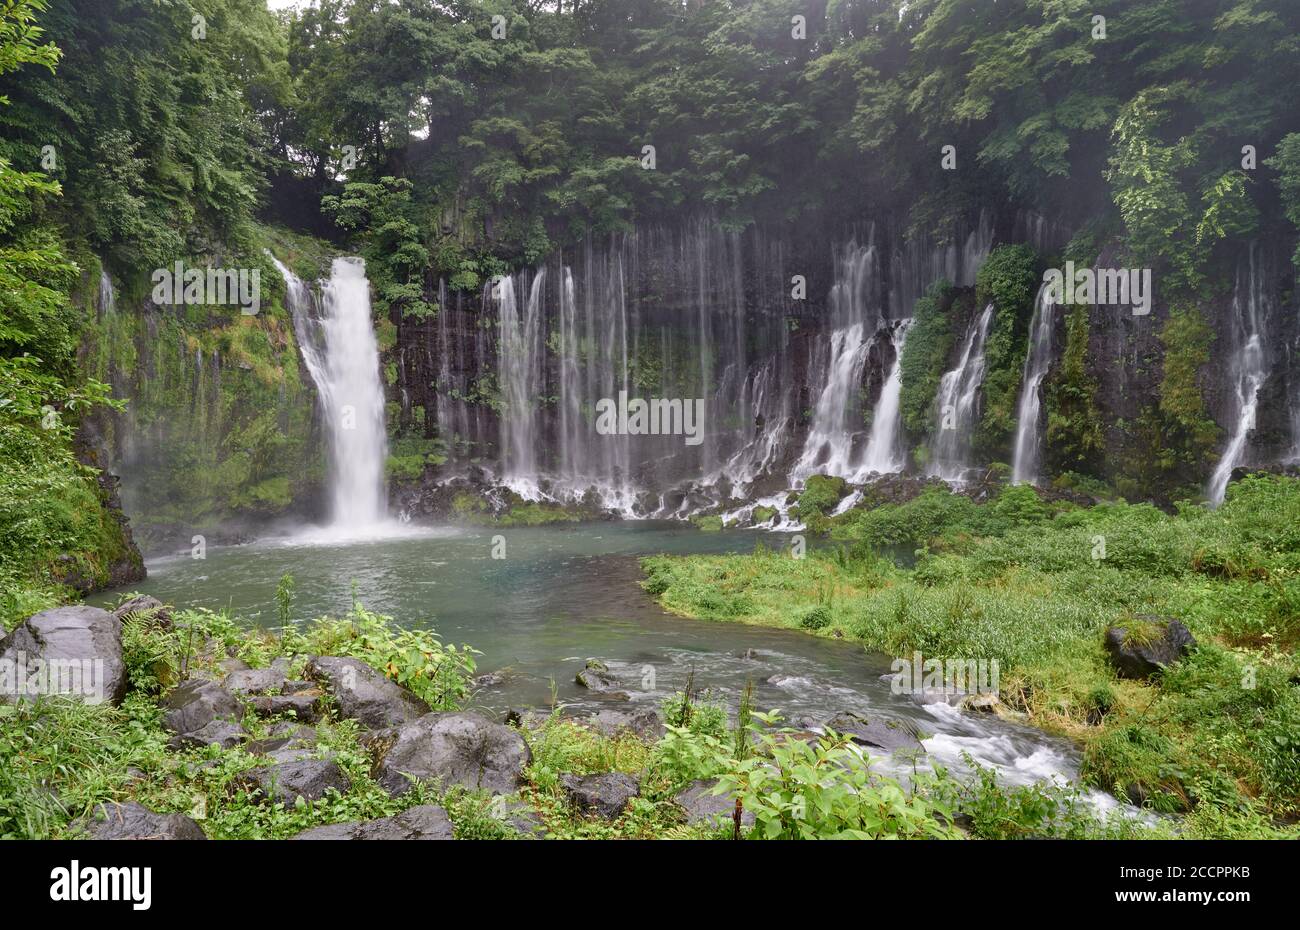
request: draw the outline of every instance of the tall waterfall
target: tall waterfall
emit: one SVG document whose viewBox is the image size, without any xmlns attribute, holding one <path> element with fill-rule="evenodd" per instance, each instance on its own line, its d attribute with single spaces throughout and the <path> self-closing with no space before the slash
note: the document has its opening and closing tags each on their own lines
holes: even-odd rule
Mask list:
<svg viewBox="0 0 1300 930">
<path fill-rule="evenodd" d="M 912 323 L 910 318 L 899 322 L 894 331 L 895 356 L 874 413 L 870 435 L 857 480 L 871 473 L 894 473 L 902 471 L 906 462 L 906 453 L 901 444 L 901 363 L 906 337 Z"/>
<path fill-rule="evenodd" d="M 319 395 L 325 428 L 330 440 L 331 516 L 333 528 L 348 531 L 371 529 L 387 521 L 384 469 L 387 453 L 384 392 L 380 377 L 378 347 L 372 322 L 368 282 L 363 261 L 357 258 L 337 258 L 332 262 L 330 278 L 322 282 L 319 314 L 309 288 L 280 262 L 273 259 L 286 281 L 287 300 L 304 360 Z"/>
<path fill-rule="evenodd" d="M 985 345 L 994 314 L 994 307 L 990 303 L 968 328 L 957 367 L 943 374 L 936 399 L 937 429 L 932 445 L 927 474 L 949 481 L 964 481 L 969 469 L 970 448 L 979 390 L 983 381 L 985 366 Z"/>
<path fill-rule="evenodd" d="M 520 307 L 512 277 L 500 277 L 493 285 L 498 302 L 500 333 L 501 387 L 505 408 L 502 415 L 502 435 L 503 471 L 506 482 L 527 496 L 535 496 L 533 489 L 538 469 L 535 451 L 535 418 L 532 411 L 542 391 L 543 348 L 540 316 L 540 297 L 545 280 L 544 268 L 533 278 L 527 301 Z"/>
<path fill-rule="evenodd" d="M 1257 273 L 1255 247 L 1252 242 L 1246 279 L 1238 269 L 1232 304 L 1231 332 L 1233 344 L 1228 376 L 1234 389 L 1232 422 L 1233 431 L 1209 482 L 1207 495 L 1212 503 L 1217 505 L 1224 500 L 1232 471 L 1244 461 L 1248 438 L 1255 425 L 1259 389 L 1268 375 L 1262 338 L 1267 314 L 1266 302 L 1260 277 Z"/>
<path fill-rule="evenodd" d="M 1045 284 L 1040 287 L 1030 327 L 1029 346 L 1022 374 L 1021 394 L 1018 405 L 1017 430 L 1014 450 L 1012 479 L 1014 483 L 1035 482 L 1039 478 L 1038 470 L 1041 462 L 1042 428 L 1041 385 L 1049 370 L 1052 359 L 1052 336 L 1055 320 L 1054 309 L 1049 287 Z"/>
<path fill-rule="evenodd" d="M 798 484 L 816 472 L 851 478 L 857 473 L 858 464 L 855 449 L 859 442 L 864 422 L 860 401 L 865 363 L 881 320 L 877 289 L 879 272 L 876 251 L 874 245 L 860 246 L 850 243 L 836 262 L 836 278 L 830 293 L 832 329 L 813 366 L 824 371 L 825 375 L 802 452 L 790 475 L 791 483 Z"/>
</svg>

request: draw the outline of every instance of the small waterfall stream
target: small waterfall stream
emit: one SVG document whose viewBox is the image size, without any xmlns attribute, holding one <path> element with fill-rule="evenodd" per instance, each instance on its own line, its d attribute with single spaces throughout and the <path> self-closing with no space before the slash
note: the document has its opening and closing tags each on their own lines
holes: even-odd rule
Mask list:
<svg viewBox="0 0 1300 930">
<path fill-rule="evenodd" d="M 931 449 L 931 459 L 926 474 L 946 481 L 959 482 L 965 479 L 970 467 L 969 459 L 975 409 L 985 370 L 985 345 L 994 315 L 994 306 L 990 304 L 971 323 L 965 336 L 958 366 L 943 375 L 936 398 L 937 428 Z"/>
<path fill-rule="evenodd" d="M 1041 387 L 1051 365 L 1053 349 L 1052 340 L 1055 307 L 1051 299 L 1050 288 L 1045 284 L 1040 287 L 1030 327 L 1029 346 L 1022 374 L 1021 396 L 1019 400 L 1013 462 L 1013 483 L 1033 483 L 1037 481 L 1042 449 L 1042 424 Z"/>
<path fill-rule="evenodd" d="M 1212 504 L 1222 504 L 1233 470 L 1244 462 L 1248 438 L 1255 425 L 1259 390 L 1268 374 L 1262 340 L 1267 313 L 1266 300 L 1263 294 L 1261 276 L 1257 272 L 1255 246 L 1252 242 L 1245 281 L 1239 268 L 1233 296 L 1231 329 L 1233 344 L 1228 377 L 1234 391 L 1233 431 L 1208 484 L 1207 495 Z"/>
<path fill-rule="evenodd" d="M 907 334 L 913 321 L 909 318 L 899 322 L 894 331 L 894 359 L 874 412 L 870 436 L 859 471 L 854 480 L 859 481 L 871 473 L 888 474 L 902 471 L 906 460 L 906 453 L 901 444 L 901 362 Z"/>
<path fill-rule="evenodd" d="M 369 288 L 362 259 L 338 258 L 332 262 L 330 278 L 322 282 L 319 313 L 309 287 L 280 262 L 272 259 L 286 280 L 286 302 L 291 313 L 302 356 L 319 394 L 325 428 L 330 440 L 331 528 L 348 532 L 372 529 L 387 522 L 384 470 L 387 453 L 384 392 L 380 378 L 378 346 L 372 322 Z"/>
</svg>

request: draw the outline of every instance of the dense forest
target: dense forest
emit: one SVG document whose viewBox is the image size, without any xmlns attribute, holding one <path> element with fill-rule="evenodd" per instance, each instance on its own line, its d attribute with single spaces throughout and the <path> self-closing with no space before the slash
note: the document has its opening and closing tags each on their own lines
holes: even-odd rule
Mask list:
<svg viewBox="0 0 1300 930">
<path fill-rule="evenodd" d="M 371 461 L 380 517 L 507 528 L 615 517 L 687 519 L 702 531 L 753 527 L 822 537 L 821 557 L 778 565 L 769 553 L 650 558 L 644 588 L 677 615 L 790 627 L 903 656 L 914 648 L 999 658 L 1018 691 L 1007 718 L 1049 728 L 1083 745 L 1082 780 L 1150 813 L 1188 815 L 1195 836 L 1284 835 L 1296 818 L 1298 567 L 1293 529 L 1300 458 L 1300 3 L 1280 0 L 317 0 L 269 10 L 265 0 L 0 0 L 0 636 L 34 612 L 145 579 L 142 556 L 251 539 L 269 527 L 337 518 L 346 456 L 313 326 L 358 280 L 380 383 Z M 269 644 L 208 613 L 187 622 L 211 648 L 261 667 L 337 650 L 396 676 L 435 711 L 453 712 L 469 697 L 473 660 L 453 657 L 441 691 L 402 661 L 451 648 L 387 626 L 353 599 L 352 625 L 328 620 Z M 956 836 L 952 809 L 975 836 L 1164 834 L 1165 821 L 1099 825 L 1059 798 L 1040 816 L 1039 798 L 940 780 L 875 835 Z M 636 743 L 627 766 L 645 765 L 666 798 L 696 779 L 721 777 L 762 809 L 747 727 L 708 703 L 693 726 L 689 683 L 666 749 Z M 1099 637 L 1114 622 L 1181 615 L 1204 648 L 1170 683 L 1158 721 L 1137 712 L 1157 686 L 1117 683 Z M 699 399 L 704 440 L 594 436 L 595 405 L 620 394 Z M 158 277 L 187 266 L 256 274 L 261 305 L 157 297 Z M 133 632 L 133 689 L 166 694 L 191 647 L 169 623 Z M 547 793 L 605 748 L 554 720 L 538 743 L 530 790 Z M 1044 273 L 1069 267 L 1151 281 L 1142 310 L 1099 298 L 1053 299 Z M 42 808 L 35 775 L 10 786 L 39 817 L 24 822 L 0 803 L 0 835 L 61 835 L 77 811 Z M 217 825 L 220 836 L 286 836 L 323 822 L 292 807 L 273 816 L 234 811 Z M 414 795 L 447 806 L 460 833 L 496 831 L 479 799 Z M 369 784 L 337 818 L 397 816 L 408 807 Z M 821 833 L 780 810 L 761 822 L 768 836 L 842 835 L 831 817 Z M 665 810 L 650 804 L 617 835 L 663 836 Z M 355 785 L 366 779 L 357 735 L 332 738 Z M 1244 664 L 1259 667 L 1264 690 L 1226 696 Z M 175 785 L 150 784 L 140 798 L 179 810 Z M 113 726 L 158 725 L 151 698 Z M 110 764 L 162 759 L 158 739 Z M 70 793 L 83 812 L 102 798 L 80 783 Z M 1110 537 L 1111 562 L 1076 553 Z M 1048 618 L 1030 630 L 1012 608 Z M 560 823 L 547 800 L 530 815 Z"/>
</svg>

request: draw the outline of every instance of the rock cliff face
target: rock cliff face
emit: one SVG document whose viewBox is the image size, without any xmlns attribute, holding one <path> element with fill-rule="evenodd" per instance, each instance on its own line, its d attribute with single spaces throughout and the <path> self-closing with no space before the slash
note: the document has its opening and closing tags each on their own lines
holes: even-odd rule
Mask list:
<svg viewBox="0 0 1300 930">
<path fill-rule="evenodd" d="M 958 288 L 944 304 L 951 334 L 942 368 L 978 385 L 983 358 L 961 358 L 983 309 L 974 296 L 975 274 L 993 249 L 1016 242 L 1031 246 L 1042 269 L 1061 266 L 1071 234 L 1067 225 L 1025 213 L 986 212 L 926 236 L 907 235 L 887 218 L 833 231 L 808 215 L 786 225 L 730 232 L 704 219 L 588 239 L 470 292 L 429 283 L 435 315 L 376 321 L 389 418 L 389 493 L 395 509 L 423 515 L 450 512 L 450 499 L 431 505 L 436 487 L 504 488 L 525 499 L 548 499 L 627 516 L 676 516 L 774 493 L 819 472 L 862 481 L 875 472 L 925 473 L 934 438 L 877 419 L 897 416 L 897 400 L 881 403 L 920 297 L 940 280 Z M 1175 309 L 1163 298 L 1159 278 L 1148 315 L 1121 303 L 1084 306 L 1083 328 L 1070 335 L 1070 307 L 1057 307 L 1040 408 L 1049 444 L 1072 430 L 1093 430 L 1099 440 L 1077 461 L 1044 448 L 1042 482 L 1069 470 L 1105 481 L 1131 496 L 1165 499 L 1211 487 L 1214 470 L 1285 465 L 1300 458 L 1300 332 L 1288 242 L 1246 245 L 1220 256 L 1202 300 Z M 131 400 L 128 412 L 100 428 L 104 459 L 125 477 L 123 496 L 148 543 L 188 544 L 191 532 L 227 539 L 243 522 L 319 516 L 326 473 L 315 393 L 302 368 L 293 322 L 273 288 L 267 311 L 254 320 L 189 320 L 144 305 L 134 311 L 99 306 L 85 366 Z M 1010 458 L 1010 450 L 976 440 L 964 465 L 982 470 Z M 1027 349 L 1027 319 L 1005 329 L 1014 344 L 997 348 L 1018 372 Z M 974 432 L 991 413 L 978 390 L 963 413 Z M 639 421 L 630 401 L 665 400 L 653 421 Z M 1123 253 L 1106 245 L 1092 268 L 1127 267 Z M 937 400 L 923 418 L 941 428 Z M 1070 352 L 1081 361 L 1063 385 Z"/>
</svg>

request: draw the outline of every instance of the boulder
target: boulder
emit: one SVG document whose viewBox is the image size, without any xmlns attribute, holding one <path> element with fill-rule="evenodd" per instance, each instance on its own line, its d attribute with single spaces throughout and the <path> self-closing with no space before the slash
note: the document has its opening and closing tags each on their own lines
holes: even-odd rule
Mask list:
<svg viewBox="0 0 1300 930">
<path fill-rule="evenodd" d="M 206 840 L 206 836 L 197 823 L 188 816 L 176 813 L 166 814 L 156 813 L 134 802 L 119 803 L 109 802 L 99 805 L 93 814 L 74 823 L 73 827 L 88 834 L 91 839 L 102 840 L 134 840 L 145 839 L 168 840 Z"/>
<path fill-rule="evenodd" d="M 523 837 L 534 838 L 543 838 L 546 833 L 545 825 L 537 813 L 527 804 L 519 800 L 508 800 L 504 798 L 497 798 L 501 803 L 492 811 L 495 817 Z"/>
<path fill-rule="evenodd" d="M 166 712 L 163 719 L 164 727 L 175 734 L 169 744 L 170 748 L 176 749 L 217 744 L 227 749 L 248 737 L 239 722 L 244 714 L 243 706 L 233 695 L 212 681 L 192 680 L 183 683 L 173 690 L 163 702 Z"/>
<path fill-rule="evenodd" d="M 171 628 L 173 619 L 172 610 L 156 598 L 146 595 L 139 595 L 124 602 L 112 611 L 112 616 L 120 623 L 133 616 L 142 619 L 149 620 L 164 628 Z"/>
<path fill-rule="evenodd" d="M 291 714 L 297 719 L 305 723 L 316 723 L 321 717 L 320 703 L 321 699 L 320 693 L 276 695 L 254 697 L 251 702 L 254 713 L 261 717 L 270 717 Z"/>
<path fill-rule="evenodd" d="M 308 801 L 320 800 L 330 788 L 346 794 L 350 787 L 349 780 L 335 761 L 327 759 L 298 759 L 293 761 L 285 761 L 247 771 L 236 779 L 236 783 L 247 789 L 253 797 L 265 801 L 280 802 L 291 806 L 300 796 Z"/>
<path fill-rule="evenodd" d="M 266 754 L 281 750 L 297 750 L 314 748 L 316 744 L 316 731 L 311 727 L 285 721 L 273 725 L 265 738 L 249 742 L 245 748 L 251 754 Z"/>
<path fill-rule="evenodd" d="M 629 732 L 644 739 L 657 740 L 665 734 L 666 730 L 657 712 L 649 708 L 633 711 L 603 710 L 582 721 L 588 726 L 605 736 L 615 736 L 623 732 Z"/>
<path fill-rule="evenodd" d="M 306 674 L 309 678 L 322 684 L 331 692 L 342 716 L 356 719 L 370 729 L 398 726 L 414 721 L 429 713 L 429 708 L 423 701 L 367 664 L 355 658 L 322 656 L 311 659 L 307 666 Z"/>
<path fill-rule="evenodd" d="M 584 776 L 565 774 L 560 776 L 561 789 L 576 809 L 584 814 L 594 814 L 607 819 L 614 819 L 621 815 L 631 799 L 639 793 L 639 781 L 624 773 L 613 772 Z"/>
<path fill-rule="evenodd" d="M 286 676 L 282 670 L 273 667 L 269 668 L 235 670 L 223 680 L 223 687 L 232 693 L 257 695 L 280 691 L 286 683 Z"/>
<path fill-rule="evenodd" d="M 733 824 L 735 801 L 731 796 L 712 793 L 718 783 L 717 779 L 701 779 L 693 782 L 684 790 L 675 796 L 675 801 L 684 809 L 688 824 L 706 823 L 710 826 L 718 826 L 724 824 Z M 753 813 L 743 809 L 741 820 L 743 828 L 753 827 L 755 820 Z"/>
<path fill-rule="evenodd" d="M 0 700 L 17 700 L 57 693 L 78 697 L 86 703 L 120 702 L 128 687 L 127 670 L 123 659 L 120 623 L 106 611 L 83 604 L 42 611 L 26 619 L 0 641 Z"/>
<path fill-rule="evenodd" d="M 882 717 L 869 718 L 853 711 L 842 711 L 824 724 L 825 727 L 847 736 L 860 745 L 870 746 L 890 752 L 900 749 L 922 749 L 921 744 L 914 727 L 900 720 Z"/>
<path fill-rule="evenodd" d="M 583 669 L 579 671 L 575 677 L 575 683 L 595 693 L 614 695 L 623 693 L 618 690 L 618 682 L 609 672 L 608 668 L 602 663 L 594 659 L 588 659 Z"/>
<path fill-rule="evenodd" d="M 444 788 L 457 784 L 498 794 L 512 793 L 520 787 L 524 768 L 531 762 L 531 752 L 521 735 L 510 727 L 493 722 L 474 712 L 430 713 L 400 728 L 379 763 L 377 780 L 391 795 L 398 796 L 408 791 L 413 781 L 439 781 Z"/>
<path fill-rule="evenodd" d="M 443 808 L 431 804 L 411 808 L 392 817 L 330 825 L 307 830 L 290 839 L 298 840 L 454 840 L 452 825 Z"/>
<path fill-rule="evenodd" d="M 1135 617 L 1136 623 L 1129 627 L 1112 627 L 1106 631 L 1104 644 L 1110 659 L 1120 677 L 1134 679 L 1149 679 L 1189 653 L 1197 643 L 1190 632 L 1179 620 L 1147 616 Z"/>
</svg>

